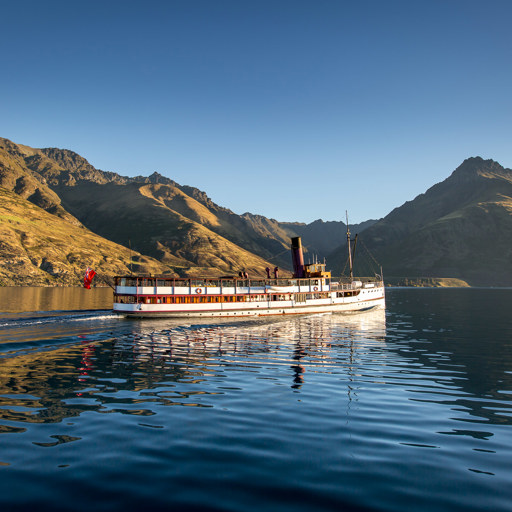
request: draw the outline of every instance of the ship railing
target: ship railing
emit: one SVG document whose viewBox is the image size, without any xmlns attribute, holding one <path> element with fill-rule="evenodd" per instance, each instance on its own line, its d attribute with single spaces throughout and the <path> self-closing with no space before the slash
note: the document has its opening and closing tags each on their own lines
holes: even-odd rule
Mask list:
<svg viewBox="0 0 512 512">
<path fill-rule="evenodd" d="M 385 285 L 379 275 L 375 277 L 357 277 L 351 280 L 346 278 L 342 278 L 338 280 L 332 279 L 330 287 L 331 291 L 336 291 L 351 290 L 363 288 L 374 287 L 381 287 Z"/>
<path fill-rule="evenodd" d="M 156 294 L 162 288 L 171 289 L 173 294 L 178 289 L 183 293 L 196 293 L 199 288 L 204 294 L 231 293 L 246 293 L 271 292 L 275 290 L 288 288 L 296 292 L 327 291 L 333 287 L 331 278 L 282 278 L 264 279 L 258 278 L 254 279 L 226 278 L 174 278 L 162 276 L 116 276 L 115 281 L 116 289 L 120 290 L 136 289 L 138 293 L 145 293 Z"/>
</svg>

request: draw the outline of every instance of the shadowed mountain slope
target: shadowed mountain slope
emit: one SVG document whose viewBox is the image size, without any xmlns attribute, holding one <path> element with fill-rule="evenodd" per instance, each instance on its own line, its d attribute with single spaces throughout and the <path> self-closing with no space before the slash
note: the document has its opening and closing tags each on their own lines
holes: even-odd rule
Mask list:
<svg viewBox="0 0 512 512">
<path fill-rule="evenodd" d="M 501 166 L 495 161 L 474 157 L 466 160 L 444 181 L 435 185 L 411 201 L 406 203 L 366 230 L 362 238 L 371 252 L 382 264 L 388 276 L 428 277 L 450 277 L 464 279 L 473 285 L 512 285 L 512 171 Z"/>
<path fill-rule="evenodd" d="M 194 187 L 180 185 L 170 179 L 155 173 L 148 177 L 141 176 L 130 178 L 96 169 L 81 156 L 71 151 L 54 148 L 36 149 L 16 144 L 6 139 L 0 139 L 0 177 L 2 186 L 19 193 L 21 183 L 26 183 L 23 196 L 37 205 L 78 225 L 82 224 L 102 236 L 165 262 L 181 274 L 187 275 L 199 268 L 212 273 L 232 273 L 244 269 L 253 274 L 263 275 L 265 267 L 277 265 L 288 270 L 291 264 L 289 245 L 291 236 L 303 236 L 304 248 L 321 241 L 321 248 L 314 247 L 315 254 L 323 258 L 338 242 L 330 233 L 327 225 L 340 223 L 325 223 L 317 220 L 315 228 L 308 231 L 306 225 L 297 225 L 297 229 L 282 226 L 275 220 L 247 213 L 241 216 L 214 203 L 205 193 Z M 321 236 L 322 229 L 326 236 Z"/>
<path fill-rule="evenodd" d="M 319 219 L 309 224 L 297 223 L 280 223 L 279 225 L 285 232 L 288 237 L 300 236 L 306 246 L 310 248 L 310 258 L 316 256 L 319 261 L 331 255 L 333 249 L 339 250 L 339 246 L 346 238 L 346 224 L 340 221 L 333 221 L 325 222 Z M 349 227 L 352 231 L 360 233 L 378 221 L 373 220 L 369 220 Z"/>
<path fill-rule="evenodd" d="M 198 204 L 194 204 L 191 212 L 187 211 L 193 199 L 183 197 L 179 190 L 171 185 L 142 185 L 138 183 L 129 183 L 125 185 L 110 183 L 103 185 L 84 181 L 80 186 L 55 188 L 68 210 L 81 219 L 83 223 L 93 231 L 119 243 L 130 244 L 135 249 L 170 265 L 183 276 L 195 272 L 200 268 L 202 273 L 214 275 L 220 273 L 238 272 L 242 268 L 253 274 L 263 274 L 268 262 L 233 243 L 209 228 L 219 223 L 215 217 Z M 183 215 L 180 210 L 189 216 Z"/>
<path fill-rule="evenodd" d="M 182 275 L 190 275 L 198 272 L 214 275 L 237 272 L 243 269 L 254 275 L 263 275 L 267 266 L 272 266 L 277 262 L 289 266 L 288 240 L 265 237 L 253 229 L 249 223 L 229 210 L 216 205 L 202 192 L 191 187 L 181 187 L 171 180 L 156 173 L 148 177 L 129 178 L 96 169 L 80 156 L 70 151 L 53 148 L 39 150 L 0 139 L 0 184 L 51 213 L 76 224 L 85 226 L 103 237 L 158 259 Z M 269 260 L 281 252 L 286 252 L 286 258 Z"/>
</svg>

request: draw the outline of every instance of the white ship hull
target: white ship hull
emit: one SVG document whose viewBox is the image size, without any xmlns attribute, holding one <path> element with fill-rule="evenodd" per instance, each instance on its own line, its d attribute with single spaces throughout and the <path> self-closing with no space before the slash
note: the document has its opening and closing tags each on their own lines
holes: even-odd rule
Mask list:
<svg viewBox="0 0 512 512">
<path fill-rule="evenodd" d="M 192 310 L 178 311 L 144 305 L 139 309 L 134 310 L 125 308 L 115 307 L 114 311 L 127 317 L 152 318 L 160 317 L 165 318 L 215 317 L 241 317 L 277 315 L 293 315 L 323 313 L 344 313 L 368 310 L 376 308 L 381 308 L 385 307 L 384 299 L 381 299 L 357 304 L 344 304 L 322 305 L 300 306 L 291 307 L 271 308 L 225 310 Z"/>
<path fill-rule="evenodd" d="M 239 287 L 235 289 L 200 287 L 138 287 L 116 286 L 116 301 L 113 308 L 115 312 L 128 317 L 171 317 L 178 318 L 201 317 L 236 317 L 325 313 L 329 312 L 345 313 L 385 307 L 385 296 L 383 283 L 363 284 L 359 282 L 355 285 L 333 286 L 320 280 L 306 284 L 300 283 L 295 286 Z M 131 302 L 123 302 L 123 298 Z"/>
<path fill-rule="evenodd" d="M 330 272 L 325 270 L 325 263 L 314 263 L 304 264 L 300 237 L 293 238 L 291 247 L 294 273 L 292 278 L 278 278 L 278 268 L 274 268 L 274 278 L 270 279 L 270 269 L 266 268 L 267 278 L 250 280 L 246 272 L 240 272 L 238 277 L 230 276 L 216 278 L 194 277 L 186 278 L 144 275 L 138 276 L 120 276 L 115 278 L 113 311 L 128 317 L 169 317 L 177 318 L 200 317 L 244 317 L 322 313 L 347 313 L 385 307 L 385 291 L 382 275 L 366 279 L 354 279 L 352 271 L 352 255 L 350 235 L 347 227 L 347 241 L 349 249 L 350 274 L 348 279 L 333 280 Z"/>
</svg>

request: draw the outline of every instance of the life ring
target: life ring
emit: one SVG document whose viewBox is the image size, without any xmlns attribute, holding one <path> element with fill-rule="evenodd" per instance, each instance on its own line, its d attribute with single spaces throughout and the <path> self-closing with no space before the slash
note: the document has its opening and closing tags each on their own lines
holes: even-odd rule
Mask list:
<svg viewBox="0 0 512 512">
<path fill-rule="evenodd" d="M 314 287 L 313 289 L 315 292 L 318 291 L 318 287 Z"/>
<path fill-rule="evenodd" d="M 198 294 L 201 294 L 202 293 L 202 289 L 200 288 L 196 288 L 195 292 Z"/>
</svg>

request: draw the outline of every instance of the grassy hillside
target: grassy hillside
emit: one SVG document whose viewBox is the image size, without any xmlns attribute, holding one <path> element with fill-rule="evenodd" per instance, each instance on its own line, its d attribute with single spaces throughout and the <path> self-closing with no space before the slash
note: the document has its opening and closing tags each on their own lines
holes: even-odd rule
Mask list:
<svg viewBox="0 0 512 512">
<path fill-rule="evenodd" d="M 169 268 L 162 263 L 118 245 L 96 235 L 84 227 L 80 227 L 47 212 L 11 191 L 0 187 L 0 286 L 17 285 L 71 285 L 78 286 L 82 285 L 84 269 L 89 265 L 97 271 L 94 283 L 99 284 L 106 284 L 112 281 L 112 275 L 130 272 L 130 256 L 132 256 L 132 270 L 156 273 L 169 272 Z"/>
<path fill-rule="evenodd" d="M 275 265 L 260 255 L 272 257 L 272 252 L 257 243 L 259 235 L 247 229 L 240 217 L 208 200 L 205 194 L 189 187 L 179 187 L 175 182 L 155 173 L 148 177 L 129 178 L 95 169 L 82 157 L 70 151 L 53 148 L 39 150 L 0 139 L 0 184 L 36 205 L 78 226 L 85 226 L 101 236 L 159 260 L 166 266 L 170 266 L 181 275 L 190 275 L 200 272 L 212 275 L 236 273 L 243 268 L 253 275 L 263 275 L 265 267 Z M 283 246 L 274 240 L 273 245 L 282 251 Z M 255 249 L 255 255 L 244 246 Z M 189 190 L 192 196 L 183 191 Z"/>
<path fill-rule="evenodd" d="M 191 198 L 182 194 L 175 186 L 164 184 L 148 184 L 132 183 L 124 184 L 110 183 L 102 185 L 89 182 L 82 182 L 72 187 L 60 186 L 55 188 L 67 209 L 77 217 L 91 230 L 109 239 L 125 245 L 131 244 L 133 248 L 171 265 L 182 275 L 187 275 L 199 268 L 210 275 L 217 275 L 225 273 L 237 273 L 243 268 L 253 275 L 264 275 L 266 267 L 271 263 L 237 245 L 215 232 L 212 228 L 220 224 L 215 215 Z"/>
<path fill-rule="evenodd" d="M 205 193 L 196 188 L 181 185 L 157 173 L 147 177 L 127 178 L 115 173 L 95 169 L 81 156 L 71 151 L 54 148 L 36 149 L 14 143 L 6 139 L 0 139 L 0 184 L 49 212 L 76 224 L 85 226 L 99 235 L 148 255 L 174 267 L 179 274 L 186 275 L 199 269 L 212 273 L 232 273 L 244 269 L 255 275 L 263 275 L 265 267 L 278 265 L 283 271 L 292 267 L 289 248 L 291 236 L 302 236 L 306 252 L 322 257 L 339 241 L 333 234 L 338 223 L 324 223 L 318 220 L 312 228 L 300 225 L 295 231 L 275 220 L 252 214 L 236 215 L 230 210 L 213 203 Z"/>
</svg>

